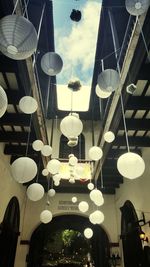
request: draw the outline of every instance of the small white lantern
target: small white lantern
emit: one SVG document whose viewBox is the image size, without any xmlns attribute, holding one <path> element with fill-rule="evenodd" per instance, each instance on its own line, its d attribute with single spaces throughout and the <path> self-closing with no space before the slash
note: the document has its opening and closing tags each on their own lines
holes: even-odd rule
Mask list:
<svg viewBox="0 0 150 267">
<path fill-rule="evenodd" d="M 55 174 L 59 172 L 61 164 L 59 160 L 55 159 L 53 159 L 49 161 L 47 165 L 47 168 L 48 170 L 51 174 Z"/>
<path fill-rule="evenodd" d="M 144 173 L 145 167 L 145 163 L 141 156 L 135 153 L 131 152 L 126 152 L 128 153 L 125 153 L 118 158 L 117 164 L 117 168 L 120 174 L 124 177 L 130 179 L 135 179 L 139 177 Z"/>
<path fill-rule="evenodd" d="M 95 91 L 97 96 L 100 98 L 104 99 L 109 97 L 112 93 L 110 92 L 105 91 L 101 90 L 99 86 L 97 84 Z"/>
<path fill-rule="evenodd" d="M 89 190 L 93 190 L 94 188 L 94 184 L 90 182 L 90 184 L 89 182 L 87 186 Z"/>
<path fill-rule="evenodd" d="M 71 113 L 73 114 L 70 114 L 63 119 L 62 120 L 60 124 L 60 129 L 63 135 L 67 137 L 67 138 L 71 138 L 76 137 L 80 135 L 83 129 L 83 125 L 81 120 L 79 118 L 75 113 Z"/>
<path fill-rule="evenodd" d="M 36 151 L 41 151 L 41 150 L 44 145 L 42 141 L 40 140 L 35 140 L 32 144 L 33 149 Z"/>
<path fill-rule="evenodd" d="M 142 14 L 146 13 L 146 12 L 148 9 L 150 5 L 150 1 L 148 0 L 126 0 L 125 4 L 126 6 L 126 8 L 129 13 L 130 14 L 136 16 L 142 15 Z"/>
<path fill-rule="evenodd" d="M 61 176 L 58 172 L 57 174 L 53 175 L 53 181 L 55 182 L 59 182 L 61 180 Z"/>
<path fill-rule="evenodd" d="M 48 193 L 49 197 L 51 197 L 55 196 L 56 192 L 54 189 L 49 189 Z"/>
<path fill-rule="evenodd" d="M 97 161 L 101 159 L 103 155 L 103 152 L 101 148 L 96 146 L 94 146 L 90 148 L 89 151 L 89 156 L 91 160 Z"/>
<path fill-rule="evenodd" d="M 54 76 L 61 72 L 63 66 L 63 62 L 61 58 L 57 53 L 53 52 L 49 52 L 44 55 L 43 56 L 41 60 L 41 67 L 44 72 L 48 75 L 50 76 Z"/>
<path fill-rule="evenodd" d="M 21 98 L 19 102 L 19 107 L 22 112 L 26 114 L 31 114 L 35 112 L 37 110 L 38 106 L 37 102 L 33 97 L 29 96 L 25 96 Z"/>
<path fill-rule="evenodd" d="M 76 158 L 73 154 L 72 156 L 69 157 L 69 163 L 71 166 L 75 166 L 78 162 L 77 156 Z"/>
<path fill-rule="evenodd" d="M 34 160 L 28 157 L 20 157 L 13 162 L 11 166 L 11 171 L 14 179 L 19 183 L 25 183 L 30 181 L 36 176 L 37 172 L 37 166 Z"/>
<path fill-rule="evenodd" d="M 0 86 L 0 118 L 3 116 L 7 109 L 8 103 L 7 95 L 6 94 L 4 89 Z"/>
<path fill-rule="evenodd" d="M 102 91 L 103 90 L 105 92 L 112 92 L 116 90 L 119 86 L 120 80 L 119 74 L 116 70 L 112 69 L 107 69 L 103 71 L 98 75 L 98 84 Z"/>
<path fill-rule="evenodd" d="M 75 183 L 75 179 L 73 177 L 69 179 L 69 183 L 74 184 Z"/>
<path fill-rule="evenodd" d="M 48 176 L 49 172 L 47 169 L 43 169 L 42 172 L 43 177 L 44 176 Z"/>
<path fill-rule="evenodd" d="M 104 204 L 104 199 L 102 195 L 102 197 L 98 196 L 100 197 L 94 200 L 96 201 L 92 201 L 96 204 L 95 205 L 100 207 L 101 206 Z"/>
<path fill-rule="evenodd" d="M 40 221 L 45 224 L 49 223 L 52 219 L 52 215 L 51 211 L 47 210 L 43 210 L 40 215 Z"/>
<path fill-rule="evenodd" d="M 109 131 L 104 134 L 104 139 L 107 143 L 111 143 L 115 140 L 115 136 L 113 132 L 111 131 Z"/>
<path fill-rule="evenodd" d="M 104 220 L 104 215 L 101 211 L 97 210 L 96 211 L 90 214 L 89 219 L 92 224 L 101 224 Z"/>
<path fill-rule="evenodd" d="M 93 230 L 90 228 L 86 228 L 84 231 L 84 236 L 88 239 L 90 239 L 93 235 Z"/>
<path fill-rule="evenodd" d="M 41 150 L 41 152 L 43 156 L 47 156 L 47 157 L 51 155 L 52 153 L 52 147 L 48 145 L 44 145 Z"/>
<path fill-rule="evenodd" d="M 89 207 L 89 204 L 85 201 L 81 201 L 78 206 L 79 210 L 84 213 L 88 211 Z"/>
<path fill-rule="evenodd" d="M 77 197 L 73 196 L 75 197 L 72 197 L 72 202 L 75 203 L 77 202 Z"/>
<path fill-rule="evenodd" d="M 30 185 L 27 189 L 27 194 L 28 198 L 32 201 L 37 201 L 41 199 L 42 199 L 42 198 L 44 195 L 44 189 L 42 185 L 38 183 L 34 183 Z"/>
<path fill-rule="evenodd" d="M 61 185 L 60 184 L 60 181 L 54 181 L 54 185 L 57 186 Z"/>
<path fill-rule="evenodd" d="M 84 169 L 81 165 L 78 165 L 75 170 L 75 172 L 77 175 L 77 176 L 81 177 L 83 175 Z"/>
<path fill-rule="evenodd" d="M 94 202 L 98 199 L 102 199 L 103 197 L 101 191 L 97 189 L 95 189 L 91 191 L 89 197 L 90 195 L 90 199 Z"/>
</svg>

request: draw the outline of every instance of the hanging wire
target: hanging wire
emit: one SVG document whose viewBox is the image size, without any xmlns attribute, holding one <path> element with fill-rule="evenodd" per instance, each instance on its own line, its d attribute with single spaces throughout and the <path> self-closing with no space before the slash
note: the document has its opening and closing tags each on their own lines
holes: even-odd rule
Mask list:
<svg viewBox="0 0 150 267">
<path fill-rule="evenodd" d="M 12 15 L 15 13 L 17 6 L 18 5 L 20 0 L 16 0 L 16 2 L 13 10 Z"/>
<path fill-rule="evenodd" d="M 100 172 L 101 178 L 101 188 L 104 188 L 103 177 L 102 162 L 101 164 L 101 174 Z"/>
<path fill-rule="evenodd" d="M 28 9 L 27 11 L 28 5 L 30 0 L 28 0 L 26 3 L 26 0 L 24 0 L 24 3 L 25 7 L 23 12 L 23 16 L 25 16 L 26 13 L 27 20 L 29 18 L 28 15 Z"/>
</svg>

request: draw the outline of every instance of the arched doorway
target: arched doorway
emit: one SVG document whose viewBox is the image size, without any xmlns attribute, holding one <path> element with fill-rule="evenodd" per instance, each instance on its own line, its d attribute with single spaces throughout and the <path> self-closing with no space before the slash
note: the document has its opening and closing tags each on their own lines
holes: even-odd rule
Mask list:
<svg viewBox="0 0 150 267">
<path fill-rule="evenodd" d="M 5 212 L 5 214 L 2 222 L 0 225 L 0 265 L 4 267 L 13 267 L 15 258 L 17 244 L 19 232 L 20 218 L 20 214 L 19 203 L 16 197 L 13 197 L 10 201 Z"/>
<path fill-rule="evenodd" d="M 28 267 L 45 267 L 52 266 L 71 267 L 86 266 L 105 267 L 109 267 L 109 241 L 107 235 L 103 229 L 98 225 L 92 225 L 87 218 L 81 216 L 75 215 L 64 215 L 53 218 L 52 222 L 46 225 L 42 224 L 33 232 L 30 242 L 30 246 L 28 258 Z M 92 228 L 93 232 L 93 237 L 90 239 L 86 239 L 83 234 L 84 229 L 88 227 Z"/>
<path fill-rule="evenodd" d="M 138 267 L 142 266 L 144 267 L 143 262 L 143 250 L 142 245 L 139 234 L 140 227 L 138 222 L 138 218 L 134 207 L 132 203 L 131 203 L 128 199 L 121 208 L 122 217 L 121 218 L 121 235 L 123 247 L 124 261 L 124 263 L 125 267 Z"/>
</svg>

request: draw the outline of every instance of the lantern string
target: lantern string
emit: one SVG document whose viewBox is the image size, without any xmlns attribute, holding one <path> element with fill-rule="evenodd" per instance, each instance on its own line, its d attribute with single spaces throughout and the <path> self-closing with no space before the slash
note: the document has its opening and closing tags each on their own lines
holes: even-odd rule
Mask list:
<svg viewBox="0 0 150 267">
<path fill-rule="evenodd" d="M 30 117 L 29 130 L 27 140 L 27 144 L 26 148 L 25 157 L 27 157 L 29 148 L 29 144 L 30 140 L 31 131 L 32 117 L 32 113 Z"/>
<path fill-rule="evenodd" d="M 14 6 L 14 8 L 12 14 L 13 15 L 15 13 L 17 6 L 20 1 L 21 0 L 16 0 L 16 2 Z"/>
<path fill-rule="evenodd" d="M 27 15 L 26 16 L 26 18 L 29 19 L 28 14 L 28 9 L 27 11 L 29 0 L 28 1 L 27 3 L 26 0 L 24 0 L 24 7 L 23 16 Z"/>
<path fill-rule="evenodd" d="M 144 34 L 141 24 L 139 20 L 139 18 L 137 15 L 137 20 L 140 30 L 141 35 L 143 39 L 144 44 L 148 58 L 149 63 L 150 61 L 150 56 L 148 48 Z"/>
<path fill-rule="evenodd" d="M 101 164 L 101 175 L 100 173 L 101 177 L 101 188 L 104 188 L 103 177 L 102 162 Z"/>
</svg>

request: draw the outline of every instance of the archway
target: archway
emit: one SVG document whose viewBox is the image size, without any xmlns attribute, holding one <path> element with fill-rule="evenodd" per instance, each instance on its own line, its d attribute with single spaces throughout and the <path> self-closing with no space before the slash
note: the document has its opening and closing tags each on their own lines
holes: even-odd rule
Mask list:
<svg viewBox="0 0 150 267">
<path fill-rule="evenodd" d="M 109 258 L 110 254 L 109 247 L 109 241 L 106 233 L 103 228 L 98 225 L 94 225 L 89 222 L 88 218 L 76 215 L 64 215 L 53 218 L 52 222 L 46 225 L 42 224 L 33 232 L 30 242 L 30 246 L 28 258 L 28 267 L 38 267 L 59 266 L 63 267 L 64 266 L 68 267 L 72 266 L 89 266 L 90 262 L 94 267 L 109 267 Z M 86 239 L 83 234 L 84 229 L 88 227 L 92 228 L 93 232 L 93 237 L 90 239 Z M 67 238 L 66 242 L 70 242 L 70 246 L 64 246 L 64 241 L 62 236 L 66 234 L 65 238 Z M 70 241 L 68 240 L 73 239 Z"/>
</svg>

